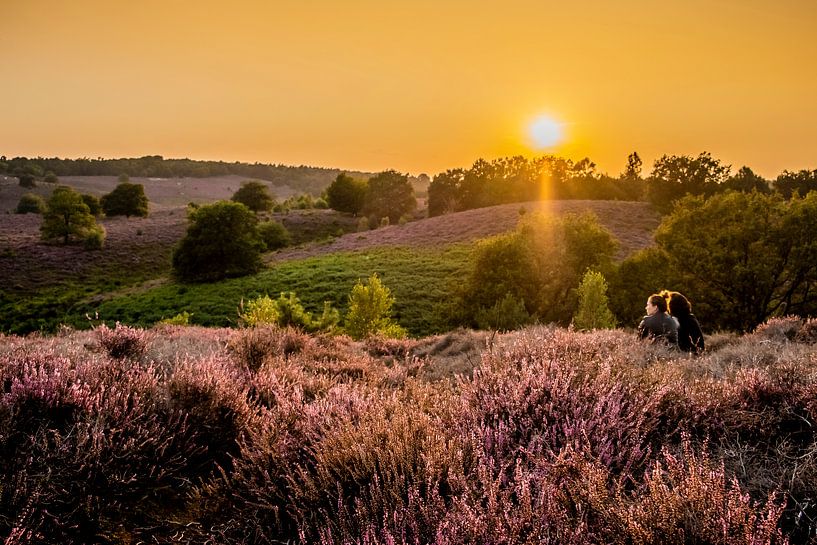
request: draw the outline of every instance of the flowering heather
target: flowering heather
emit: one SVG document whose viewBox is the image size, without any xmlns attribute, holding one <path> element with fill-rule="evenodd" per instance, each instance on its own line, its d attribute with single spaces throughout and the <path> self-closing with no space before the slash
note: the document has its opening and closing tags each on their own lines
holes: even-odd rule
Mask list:
<svg viewBox="0 0 817 545">
<path fill-rule="evenodd" d="M 462 331 L 427 339 L 354 341 L 346 336 L 308 335 L 294 329 L 263 327 L 236 330 L 162 326 L 150 331 L 119 327 L 86 332 L 64 331 L 57 336 L 0 336 L 0 538 L 7 543 L 213 543 L 428 544 L 462 545 L 474 543 L 633 544 L 671 543 L 770 544 L 817 543 L 817 355 L 809 323 L 771 322 L 745 338 L 724 336 L 698 358 L 635 342 L 633 334 L 621 331 L 580 332 L 539 326 L 498 336 Z"/>
</svg>

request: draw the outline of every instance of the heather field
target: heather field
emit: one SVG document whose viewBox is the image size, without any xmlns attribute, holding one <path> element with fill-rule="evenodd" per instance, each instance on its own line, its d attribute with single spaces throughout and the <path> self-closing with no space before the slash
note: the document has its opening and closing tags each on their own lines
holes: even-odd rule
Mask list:
<svg viewBox="0 0 817 545">
<path fill-rule="evenodd" d="M 461 330 L 422 339 L 353 341 L 346 337 L 315 336 L 280 328 L 215 329 L 169 326 L 146 330 L 100 326 L 91 331 L 62 330 L 57 336 L 0 337 L 0 536 L 7 543 L 144 543 L 501 544 L 510 543 L 733 544 L 806 543 L 817 541 L 816 325 L 793 319 L 775 319 L 747 336 L 713 335 L 704 356 L 691 358 L 633 342 L 633 333 L 619 330 L 589 333 L 537 326 L 504 335 Z"/>
</svg>

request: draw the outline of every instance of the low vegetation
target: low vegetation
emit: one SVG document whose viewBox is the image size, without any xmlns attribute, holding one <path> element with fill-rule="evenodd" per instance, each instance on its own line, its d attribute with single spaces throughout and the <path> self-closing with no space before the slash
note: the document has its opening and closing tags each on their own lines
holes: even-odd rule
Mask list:
<svg viewBox="0 0 817 545">
<path fill-rule="evenodd" d="M 814 320 L 775 319 L 746 337 L 713 336 L 706 355 L 692 359 L 656 346 L 635 344 L 631 334 L 620 331 L 579 332 L 542 326 L 488 338 L 462 331 L 420 340 L 371 339 L 361 342 L 270 326 L 232 330 L 174 326 L 142 330 L 119 325 L 49 337 L 0 337 L 0 537 L 8 543 L 234 543 L 413 544 L 417 543 L 760 544 L 806 543 L 817 532 L 817 500 L 815 330 Z M 467 354 L 468 367 L 453 364 Z"/>
</svg>

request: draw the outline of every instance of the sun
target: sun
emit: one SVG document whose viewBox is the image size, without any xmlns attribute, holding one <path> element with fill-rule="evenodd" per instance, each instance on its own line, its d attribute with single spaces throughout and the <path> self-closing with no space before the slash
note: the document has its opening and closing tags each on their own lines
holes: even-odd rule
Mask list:
<svg viewBox="0 0 817 545">
<path fill-rule="evenodd" d="M 551 148 L 562 142 L 564 138 L 563 124 L 559 122 L 549 115 L 539 115 L 529 124 L 528 131 L 531 143 L 534 148 L 540 150 Z"/>
</svg>

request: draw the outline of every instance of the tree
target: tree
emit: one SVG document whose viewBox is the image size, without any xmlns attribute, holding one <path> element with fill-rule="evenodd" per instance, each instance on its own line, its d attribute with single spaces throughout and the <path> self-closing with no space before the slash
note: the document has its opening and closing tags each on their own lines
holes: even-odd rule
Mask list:
<svg viewBox="0 0 817 545">
<path fill-rule="evenodd" d="M 340 212 L 350 213 L 356 216 L 363 209 L 367 188 L 367 182 L 363 180 L 357 180 L 344 173 L 340 173 L 336 178 L 328 187 L 326 191 L 327 196 L 327 200 L 329 207 Z"/>
<path fill-rule="evenodd" d="M 83 201 L 89 208 L 90 212 L 93 216 L 98 217 L 103 214 L 103 210 L 100 201 L 96 196 L 88 194 L 82 194 L 81 196 Z"/>
<path fill-rule="evenodd" d="M 187 232 L 174 251 L 172 260 L 174 273 L 180 280 L 194 282 L 204 282 L 245 275 L 255 272 L 262 267 L 260 256 L 264 246 L 257 229 L 257 220 L 253 212 L 243 204 L 225 201 L 220 201 L 213 204 L 202 206 L 190 212 Z"/>
<path fill-rule="evenodd" d="M 759 191 L 759 192 L 768 193 L 771 191 L 769 181 L 756 174 L 748 167 L 744 166 L 734 175 L 728 178 L 722 185 L 723 190 L 732 190 L 744 192 Z"/>
<path fill-rule="evenodd" d="M 86 238 L 97 226 L 95 220 L 87 206 L 82 200 L 81 195 L 69 186 L 57 185 L 48 201 L 41 228 L 41 238 L 48 241 L 62 239 L 63 244 L 67 244 L 72 237 L 80 239 Z"/>
<path fill-rule="evenodd" d="M 270 194 L 267 185 L 259 181 L 248 181 L 241 184 L 241 186 L 234 194 L 231 199 L 232 201 L 243 204 L 254 212 L 269 211 L 274 206 L 275 202 L 274 198 Z"/>
<path fill-rule="evenodd" d="M 55 173 L 51 171 L 47 171 L 49 172 L 46 172 L 43 178 L 43 182 L 55 184 L 59 182 L 59 180 Z"/>
<path fill-rule="evenodd" d="M 709 198 L 689 197 L 679 202 L 672 214 L 663 221 L 655 236 L 659 247 L 667 257 L 669 267 L 679 273 L 682 286 L 699 301 L 705 301 L 707 312 L 702 321 L 717 327 L 750 331 L 770 317 L 785 314 L 807 315 L 817 310 L 817 242 L 813 235 L 813 226 L 817 224 L 817 192 L 787 201 L 777 194 L 727 192 Z M 702 306 L 696 303 L 696 314 Z"/>
<path fill-rule="evenodd" d="M 431 182 L 428 188 L 428 215 L 431 217 L 456 211 L 459 209 L 460 193 L 460 188 L 466 172 L 462 169 L 452 169 L 436 175 Z"/>
<path fill-rule="evenodd" d="M 810 171 L 808 170 L 801 170 L 796 172 L 785 170 L 777 178 L 774 183 L 775 189 L 788 199 L 796 192 L 803 196 L 809 192 L 817 190 L 817 170 Z"/>
<path fill-rule="evenodd" d="M 627 164 L 624 171 L 621 176 L 622 179 L 635 181 L 641 179 L 641 177 L 643 162 L 637 152 L 632 152 L 627 159 Z"/>
<path fill-rule="evenodd" d="M 352 290 L 349 297 L 349 309 L 345 318 L 344 325 L 346 333 L 356 340 L 377 334 L 394 338 L 403 338 L 407 332 L 391 319 L 393 305 L 395 300 L 388 288 L 382 284 L 377 274 L 373 274 L 365 285 L 359 280 Z"/>
<path fill-rule="evenodd" d="M 582 330 L 607 329 L 615 328 L 616 321 L 608 305 L 607 291 L 608 287 L 604 275 L 599 272 L 588 270 L 584 275 L 578 289 L 578 308 L 573 319 L 573 323 L 576 328 Z"/>
<path fill-rule="evenodd" d="M 693 195 L 710 195 L 717 191 L 719 184 L 725 181 L 729 174 L 730 166 L 721 164 L 719 160 L 712 158 L 708 152 L 703 152 L 696 158 L 689 156 L 669 156 L 665 155 L 655 161 L 652 174 L 647 182 L 647 197 L 657 210 L 667 214 L 672 208 L 672 203 L 688 194 Z"/>
<path fill-rule="evenodd" d="M 565 325 L 569 323 L 576 309 L 576 291 L 587 268 L 605 271 L 612 267 L 612 258 L 617 248 L 617 243 L 592 214 L 556 216 L 537 214 L 525 214 L 515 231 L 484 240 L 477 245 L 472 266 L 465 279 L 454 306 L 462 310 L 454 313 L 454 320 L 475 325 L 474 317 L 482 310 L 492 308 L 509 294 L 516 300 L 524 302 L 527 312 L 534 318 L 544 322 L 555 322 Z"/>
<path fill-rule="evenodd" d="M 397 224 L 402 216 L 415 210 L 417 202 L 407 175 L 399 173 L 393 170 L 389 170 L 377 174 L 369 180 L 365 198 L 364 213 L 377 221 L 384 217 L 388 217 L 391 224 Z"/>
<path fill-rule="evenodd" d="M 99 200 L 105 215 L 110 216 L 124 215 L 127 217 L 133 216 L 144 217 L 148 217 L 148 200 L 142 184 L 135 184 L 128 182 L 123 182 L 118 184 L 112 192 L 105 195 Z"/>
<path fill-rule="evenodd" d="M 18 214 L 24 214 L 29 213 L 42 214 L 46 209 L 46 203 L 41 196 L 31 193 L 26 193 L 21 198 L 16 208 L 15 212 Z"/>
</svg>

